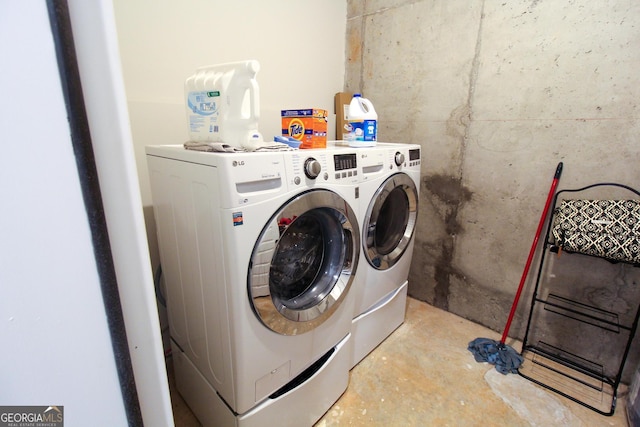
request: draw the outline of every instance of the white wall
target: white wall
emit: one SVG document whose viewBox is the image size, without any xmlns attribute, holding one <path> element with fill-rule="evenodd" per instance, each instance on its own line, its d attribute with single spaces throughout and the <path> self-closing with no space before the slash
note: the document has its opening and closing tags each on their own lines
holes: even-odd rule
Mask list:
<svg viewBox="0 0 640 427">
<path fill-rule="evenodd" d="M 0 357 L 0 405 L 64 405 L 65 425 L 123 426 L 127 424 L 107 322 L 87 216 L 81 192 L 48 16 L 46 2 L 33 1 L 0 1 L 0 55 L 3 64 L 0 82 L 0 137 L 3 142 L 3 152 L 0 158 L 0 192 L 3 207 L 0 223 L 0 336 L 2 342 Z"/>
<path fill-rule="evenodd" d="M 333 95 L 343 89 L 346 16 L 346 0 L 320 2 L 316 0 L 276 1 L 252 0 L 235 1 L 215 0 L 187 0 L 178 2 L 143 0 L 114 0 L 122 63 L 144 205 L 152 205 L 144 156 L 144 145 L 179 144 L 187 140 L 186 112 L 184 106 L 184 82 L 199 66 L 251 59 L 259 60 L 262 69 L 257 75 L 261 101 L 260 131 L 266 140 L 281 133 L 280 109 L 323 108 L 330 112 L 329 139 L 335 138 L 335 124 Z"/>
</svg>

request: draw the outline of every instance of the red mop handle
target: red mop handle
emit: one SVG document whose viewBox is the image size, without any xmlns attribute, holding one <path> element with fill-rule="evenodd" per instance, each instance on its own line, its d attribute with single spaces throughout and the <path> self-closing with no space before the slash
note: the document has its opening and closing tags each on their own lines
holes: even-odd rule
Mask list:
<svg viewBox="0 0 640 427">
<path fill-rule="evenodd" d="M 557 167 L 546 202 L 544 209 L 541 216 L 534 240 L 531 247 L 525 268 L 522 275 L 516 295 L 514 299 L 508 319 L 501 339 L 500 343 L 504 345 L 516 310 L 535 252 L 537 247 L 538 241 L 542 231 L 548 212 L 552 200 L 560 177 L 562 172 L 563 164 L 561 161 Z"/>
</svg>

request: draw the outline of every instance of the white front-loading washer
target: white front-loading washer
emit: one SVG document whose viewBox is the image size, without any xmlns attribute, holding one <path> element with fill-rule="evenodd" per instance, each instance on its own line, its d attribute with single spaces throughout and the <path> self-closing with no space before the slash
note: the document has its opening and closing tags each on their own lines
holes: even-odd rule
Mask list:
<svg viewBox="0 0 640 427">
<path fill-rule="evenodd" d="M 353 347 L 351 364 L 352 368 L 404 322 L 409 270 L 413 254 L 414 238 L 418 209 L 421 163 L 420 146 L 415 144 L 379 143 L 374 147 L 359 151 L 358 156 L 360 187 L 360 215 L 362 247 L 359 271 L 359 286 L 357 290 L 352 328 L 352 343 Z"/>
<path fill-rule="evenodd" d="M 174 367 L 178 390 L 203 424 L 214 426 L 292 426 L 311 425 L 324 414 L 347 388 L 351 354 L 350 333 L 354 304 L 352 288 L 360 255 L 360 229 L 358 221 L 358 181 L 355 150 L 336 149 L 241 153 L 209 153 L 187 150 L 180 146 L 148 146 L 146 150 L 163 273 L 167 287 L 167 302 Z"/>
</svg>

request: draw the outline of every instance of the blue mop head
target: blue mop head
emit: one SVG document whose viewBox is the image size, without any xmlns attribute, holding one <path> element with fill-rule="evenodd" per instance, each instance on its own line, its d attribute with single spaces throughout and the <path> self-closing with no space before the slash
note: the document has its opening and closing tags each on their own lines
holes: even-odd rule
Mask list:
<svg viewBox="0 0 640 427">
<path fill-rule="evenodd" d="M 477 338 L 468 344 L 468 349 L 474 356 L 476 362 L 486 362 L 495 365 L 496 370 L 502 374 L 517 373 L 519 368 L 523 361 L 522 357 L 519 353 L 509 346 L 500 342 L 486 338 Z"/>
</svg>

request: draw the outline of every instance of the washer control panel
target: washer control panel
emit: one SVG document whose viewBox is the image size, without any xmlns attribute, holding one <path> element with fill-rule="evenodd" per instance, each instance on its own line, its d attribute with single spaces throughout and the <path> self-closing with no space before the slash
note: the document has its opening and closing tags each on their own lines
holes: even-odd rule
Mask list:
<svg viewBox="0 0 640 427">
<path fill-rule="evenodd" d="M 355 149 L 340 148 L 340 149 L 306 150 L 297 150 L 294 152 L 283 152 L 287 171 L 287 181 L 294 186 L 333 183 L 347 185 L 359 183 L 359 175 L 357 154 Z"/>
<path fill-rule="evenodd" d="M 345 178 L 357 177 L 358 173 L 357 166 L 357 157 L 355 153 L 350 153 L 346 154 L 333 154 L 334 167 L 335 179 L 338 180 Z"/>
</svg>

